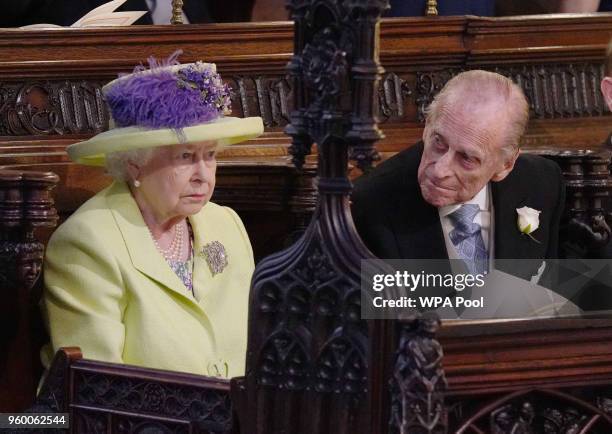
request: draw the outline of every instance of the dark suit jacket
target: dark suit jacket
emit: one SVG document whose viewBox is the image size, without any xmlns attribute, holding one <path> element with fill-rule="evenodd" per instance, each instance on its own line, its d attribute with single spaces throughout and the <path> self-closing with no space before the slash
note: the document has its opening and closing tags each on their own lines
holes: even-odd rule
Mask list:
<svg viewBox="0 0 612 434">
<path fill-rule="evenodd" d="M 108 0 L 1 0 L 0 5 L 7 7 L 9 12 L 0 21 L 1 26 L 18 26 L 41 23 L 55 24 L 65 26 L 69 26 L 93 9 L 109 1 Z M 183 11 L 191 23 L 207 23 L 212 21 L 208 6 L 208 0 L 184 0 Z M 139 10 L 148 10 L 146 0 L 128 0 L 116 11 Z M 135 23 L 138 24 L 152 24 L 151 15 L 148 13 Z"/>
<path fill-rule="evenodd" d="M 423 142 L 399 153 L 356 181 L 352 199 L 353 218 L 359 233 L 365 244 L 377 257 L 385 259 L 448 259 L 443 232 L 437 208 L 429 204 L 423 199 L 417 179 L 417 171 L 423 151 Z M 491 183 L 494 212 L 495 259 L 539 259 L 533 262 L 533 267 L 526 267 L 522 264 L 503 270 L 520 277 L 528 278 L 535 274 L 543 258 L 558 258 L 558 241 L 559 223 L 565 201 L 565 190 L 561 171 L 556 164 L 541 157 L 530 155 L 520 155 L 512 172 L 502 181 Z M 516 208 L 527 206 L 541 211 L 540 227 L 532 234 L 540 243 L 520 233 L 517 227 L 517 215 Z"/>
</svg>

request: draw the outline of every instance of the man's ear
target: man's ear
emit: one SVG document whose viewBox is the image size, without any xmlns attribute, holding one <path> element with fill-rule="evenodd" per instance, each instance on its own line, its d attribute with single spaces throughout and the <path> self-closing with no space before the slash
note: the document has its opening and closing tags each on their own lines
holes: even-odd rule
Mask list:
<svg viewBox="0 0 612 434">
<path fill-rule="evenodd" d="M 513 155 L 506 159 L 501 169 L 492 176 L 491 181 L 498 182 L 502 180 L 513 170 L 516 160 L 518 157 L 520 152 L 518 148 L 514 151 Z"/>
<path fill-rule="evenodd" d="M 611 112 L 612 110 L 612 77 L 606 76 L 608 77 L 604 77 L 601 83 L 601 91 L 604 97 L 604 99 Z"/>
</svg>

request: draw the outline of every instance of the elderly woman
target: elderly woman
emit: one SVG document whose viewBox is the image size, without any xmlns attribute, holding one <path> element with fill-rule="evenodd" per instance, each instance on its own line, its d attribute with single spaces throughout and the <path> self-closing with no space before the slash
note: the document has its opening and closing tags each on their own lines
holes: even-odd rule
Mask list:
<svg viewBox="0 0 612 434">
<path fill-rule="evenodd" d="M 68 153 L 75 162 L 92 165 L 105 165 L 115 181 L 84 204 L 53 234 L 46 252 L 44 306 L 47 314 L 51 341 L 42 351 L 43 363 L 48 365 L 53 353 L 63 346 L 79 346 L 85 358 L 208 375 L 230 377 L 243 374 L 246 346 L 248 291 L 254 264 L 250 241 L 241 220 L 233 210 L 210 202 L 215 186 L 216 154 L 222 147 L 258 136 L 263 130 L 261 118 L 224 118 L 229 106 L 229 92 L 211 64 L 198 63 L 178 65 L 174 57 L 161 65 L 151 60 L 151 69 L 141 68 L 108 84 L 103 90 L 117 127 L 69 148 Z"/>
</svg>

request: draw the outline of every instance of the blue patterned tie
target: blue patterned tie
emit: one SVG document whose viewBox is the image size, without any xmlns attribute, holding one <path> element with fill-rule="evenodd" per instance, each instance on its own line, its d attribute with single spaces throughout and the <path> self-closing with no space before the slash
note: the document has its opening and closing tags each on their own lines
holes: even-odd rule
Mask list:
<svg viewBox="0 0 612 434">
<path fill-rule="evenodd" d="M 467 266 L 470 274 L 484 274 L 488 269 L 488 253 L 485 247 L 481 231 L 481 226 L 473 222 L 474 218 L 480 210 L 478 205 L 474 204 L 465 204 L 448 216 L 453 223 L 454 228 L 449 234 L 450 239 L 455 247 L 459 257 L 463 259 Z"/>
</svg>

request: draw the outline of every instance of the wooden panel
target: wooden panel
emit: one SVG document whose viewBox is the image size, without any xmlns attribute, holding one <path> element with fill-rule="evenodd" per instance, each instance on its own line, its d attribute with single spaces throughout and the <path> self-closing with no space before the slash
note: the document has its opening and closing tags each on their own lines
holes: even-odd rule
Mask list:
<svg viewBox="0 0 612 434">
<path fill-rule="evenodd" d="M 612 350 L 609 343 L 612 338 L 612 319 L 554 319 L 531 321 L 493 321 L 488 324 L 448 323 L 443 326 L 438 336 L 444 350 L 444 368 L 448 385 L 445 402 L 447 407 L 449 432 L 493 432 L 500 433 L 523 432 L 546 432 L 542 426 L 548 426 L 554 432 L 572 432 L 608 433 L 612 427 L 612 410 L 610 398 L 612 387 Z M 527 431 L 516 430 L 520 427 Z"/>
<path fill-rule="evenodd" d="M 31 411 L 45 413 L 70 413 L 70 433 L 78 434 L 103 433 L 122 433 L 163 432 L 205 434 L 232 432 L 232 410 L 230 396 L 230 382 L 225 379 L 88 360 L 83 359 L 79 347 L 61 348 L 54 358 L 36 401 Z"/>
<path fill-rule="evenodd" d="M 612 320 L 606 319 L 595 320 L 581 319 L 558 319 L 549 321 L 542 320 L 524 321 L 492 321 L 484 329 L 481 324 L 447 323 L 442 327 L 438 337 L 444 349 L 444 366 L 449 385 L 449 396 L 499 392 L 537 386 L 542 387 L 612 383 L 612 349 L 609 344 L 612 337 Z"/>
<path fill-rule="evenodd" d="M 69 29 L 25 32 L 12 29 L 0 30 L 0 159 L 38 161 L 53 158 L 62 160 L 62 146 L 107 128 L 107 115 L 93 109 L 101 105 L 99 87 L 118 73 L 130 71 L 134 64 L 145 61 L 148 55 L 167 56 L 179 47 L 184 50 L 182 61 L 201 59 L 217 63 L 219 70 L 233 89 L 233 108 L 236 115 L 262 115 L 267 134 L 249 143 L 237 145 L 222 156 L 235 162 L 274 161 L 290 166 L 287 150 L 289 139 L 282 133 L 293 104 L 293 92 L 284 72 L 293 46 L 292 22 L 196 25 L 177 27 L 142 26 L 117 29 Z M 455 17 L 386 19 L 382 21 L 380 58 L 387 71 L 382 80 L 379 95 L 381 126 L 387 137 L 377 145 L 384 158 L 416 142 L 422 134 L 422 110 L 447 79 L 463 68 L 483 68 L 496 70 L 520 80 L 531 101 L 533 118 L 524 142 L 528 148 L 556 147 L 581 148 L 599 147 L 609 132 L 610 116 L 599 95 L 598 82 L 602 73 L 602 60 L 612 25 L 612 13 L 587 16 L 541 16 L 502 18 Z"/>
</svg>

